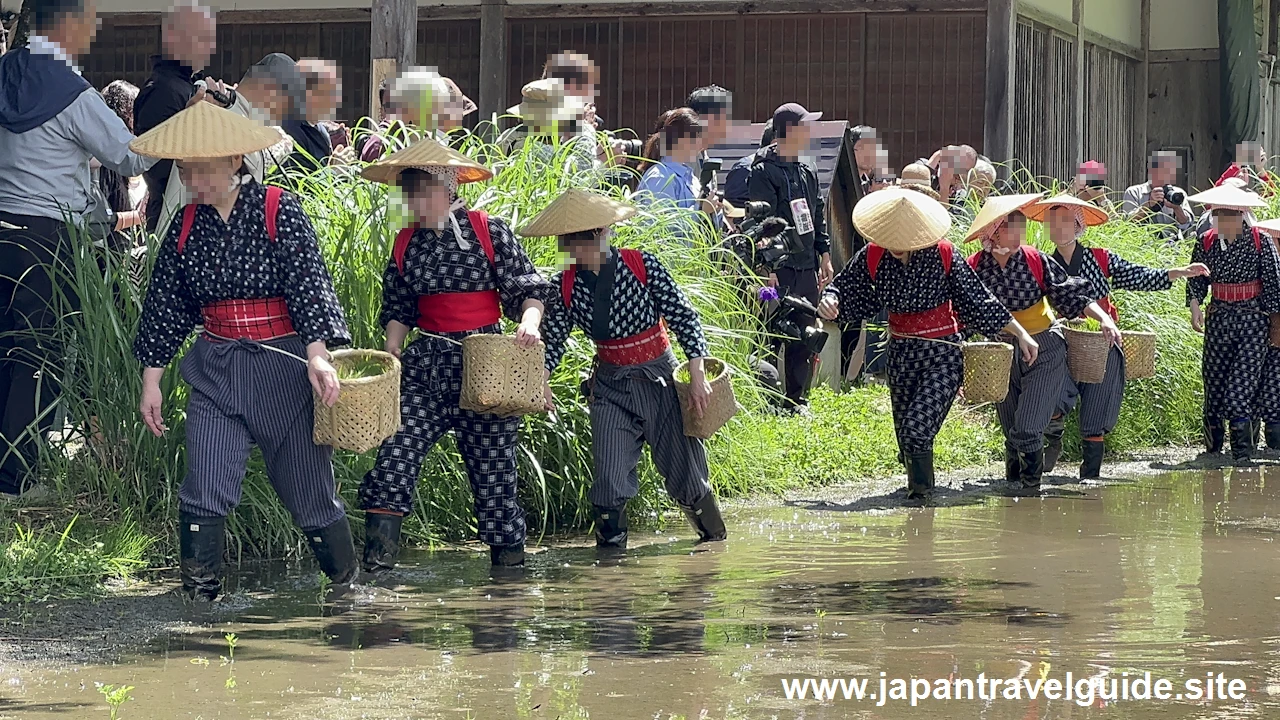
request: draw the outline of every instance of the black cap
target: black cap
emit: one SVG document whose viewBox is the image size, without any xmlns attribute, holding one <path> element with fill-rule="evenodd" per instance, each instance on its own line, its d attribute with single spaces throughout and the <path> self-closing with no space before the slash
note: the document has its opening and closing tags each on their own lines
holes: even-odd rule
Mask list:
<svg viewBox="0 0 1280 720">
<path fill-rule="evenodd" d="M 279 52 L 269 54 L 249 68 L 245 77 L 267 79 L 275 83 L 290 100 L 295 116 L 304 116 L 306 103 L 306 84 L 305 79 L 296 62 L 288 55 Z"/>
<path fill-rule="evenodd" d="M 803 123 L 809 123 L 819 120 L 822 116 L 823 112 L 810 112 L 798 103 L 786 103 L 776 109 L 773 116 L 773 128 L 777 137 L 785 137 L 785 129 Z"/>
</svg>

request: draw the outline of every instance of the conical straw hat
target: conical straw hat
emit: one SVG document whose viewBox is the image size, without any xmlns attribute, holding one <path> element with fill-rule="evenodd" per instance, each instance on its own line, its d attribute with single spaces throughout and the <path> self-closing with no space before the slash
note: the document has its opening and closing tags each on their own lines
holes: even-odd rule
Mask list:
<svg viewBox="0 0 1280 720">
<path fill-rule="evenodd" d="M 1017 195 L 1001 195 L 989 197 L 981 210 L 971 225 L 965 240 L 972 240 L 981 236 L 993 226 L 1014 212 L 1023 210 L 1043 198 L 1043 194 L 1019 194 Z"/>
<path fill-rule="evenodd" d="M 1104 210 L 1089 202 L 1069 194 L 1064 193 L 1038 202 L 1025 209 L 1024 213 L 1031 221 L 1044 222 L 1049 209 L 1056 206 L 1068 206 L 1074 208 L 1079 208 L 1083 215 L 1085 226 L 1094 226 L 1104 224 L 1110 220 L 1109 216 Z"/>
<path fill-rule="evenodd" d="M 1270 234 L 1275 237 L 1280 237 L 1280 218 L 1277 218 L 1259 222 L 1254 224 L 1255 227 Z"/>
<path fill-rule="evenodd" d="M 1216 208 L 1245 211 L 1252 208 L 1265 207 L 1266 203 L 1256 193 L 1228 185 L 1218 186 L 1189 197 L 1189 201 L 1202 204 L 1212 208 Z"/>
<path fill-rule="evenodd" d="M 593 192 L 579 189 L 568 189 L 518 231 L 522 237 L 551 237 L 607 227 L 632 217 L 636 212 L 636 208 Z"/>
<path fill-rule="evenodd" d="M 384 159 L 368 166 L 361 173 L 366 180 L 390 185 L 395 183 L 401 172 L 408 169 L 424 169 L 430 167 L 456 168 L 458 172 L 458 183 L 463 184 L 487 180 L 493 177 L 492 171 L 463 154 L 430 137 L 424 137 L 413 144 L 396 152 Z"/>
<path fill-rule="evenodd" d="M 147 157 L 178 160 L 198 160 L 222 158 L 253 153 L 269 148 L 281 140 L 278 131 L 225 109 L 218 108 L 207 102 L 201 102 L 180 112 L 131 142 L 129 146 L 134 153 Z"/>
<path fill-rule="evenodd" d="M 859 233 L 876 245 L 893 252 L 906 252 L 930 247 L 943 238 L 951 227 L 951 216 L 945 207 L 925 194 L 907 188 L 889 187 L 869 194 L 857 203 L 853 212 L 853 222 Z"/>
</svg>

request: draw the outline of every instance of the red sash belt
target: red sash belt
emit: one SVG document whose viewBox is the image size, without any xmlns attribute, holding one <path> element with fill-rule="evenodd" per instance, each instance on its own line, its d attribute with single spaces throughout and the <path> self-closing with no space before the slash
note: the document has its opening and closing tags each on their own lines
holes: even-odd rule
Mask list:
<svg viewBox="0 0 1280 720">
<path fill-rule="evenodd" d="M 246 339 L 257 341 L 267 341 L 295 334 L 295 330 L 290 318 L 287 306 L 282 297 L 259 299 L 234 299 L 215 302 L 203 307 L 202 312 L 204 328 L 210 335 L 231 340 Z"/>
<path fill-rule="evenodd" d="M 894 335 L 935 339 L 958 333 L 961 328 L 959 321 L 953 310 L 951 300 L 927 311 L 911 313 L 889 313 L 889 322 L 890 330 Z"/>
<path fill-rule="evenodd" d="M 428 332 L 441 333 L 469 332 L 498 323 L 501 319 L 500 297 L 497 290 L 420 295 L 418 299 L 418 327 Z"/>
<path fill-rule="evenodd" d="M 1108 314 L 1114 321 L 1119 322 L 1118 310 L 1111 300 L 1109 296 L 1104 296 L 1096 301 L 1100 308 Z M 1082 313 L 1081 317 L 1084 317 Z"/>
<path fill-rule="evenodd" d="M 1215 300 L 1230 302 L 1239 302 L 1254 299 L 1260 295 L 1262 286 L 1260 279 L 1242 283 L 1211 283 L 1212 295 Z"/>
<path fill-rule="evenodd" d="M 625 338 L 607 341 L 599 341 L 595 343 L 598 356 L 601 361 L 617 366 L 637 365 L 654 360 L 661 356 L 671 347 L 662 322 L 641 333 Z"/>
</svg>

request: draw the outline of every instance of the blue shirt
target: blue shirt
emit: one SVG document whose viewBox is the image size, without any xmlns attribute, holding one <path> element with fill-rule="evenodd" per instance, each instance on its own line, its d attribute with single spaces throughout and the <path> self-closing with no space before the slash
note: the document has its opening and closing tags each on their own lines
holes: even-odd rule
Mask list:
<svg viewBox="0 0 1280 720">
<path fill-rule="evenodd" d="M 651 166 L 644 174 L 638 188 L 639 193 L 647 192 L 656 200 L 671 200 L 679 207 L 697 210 L 697 182 L 690 167 L 665 156 L 661 161 Z"/>
</svg>

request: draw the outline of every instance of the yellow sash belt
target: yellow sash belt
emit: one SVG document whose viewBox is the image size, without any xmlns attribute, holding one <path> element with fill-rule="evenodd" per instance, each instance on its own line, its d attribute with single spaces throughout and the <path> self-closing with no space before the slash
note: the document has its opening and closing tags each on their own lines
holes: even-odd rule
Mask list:
<svg viewBox="0 0 1280 720">
<path fill-rule="evenodd" d="M 1049 329 L 1053 325 L 1055 318 L 1050 308 L 1047 298 L 1042 298 L 1039 302 L 1025 309 L 1012 312 L 1014 318 L 1030 335 L 1035 335 Z"/>
</svg>

